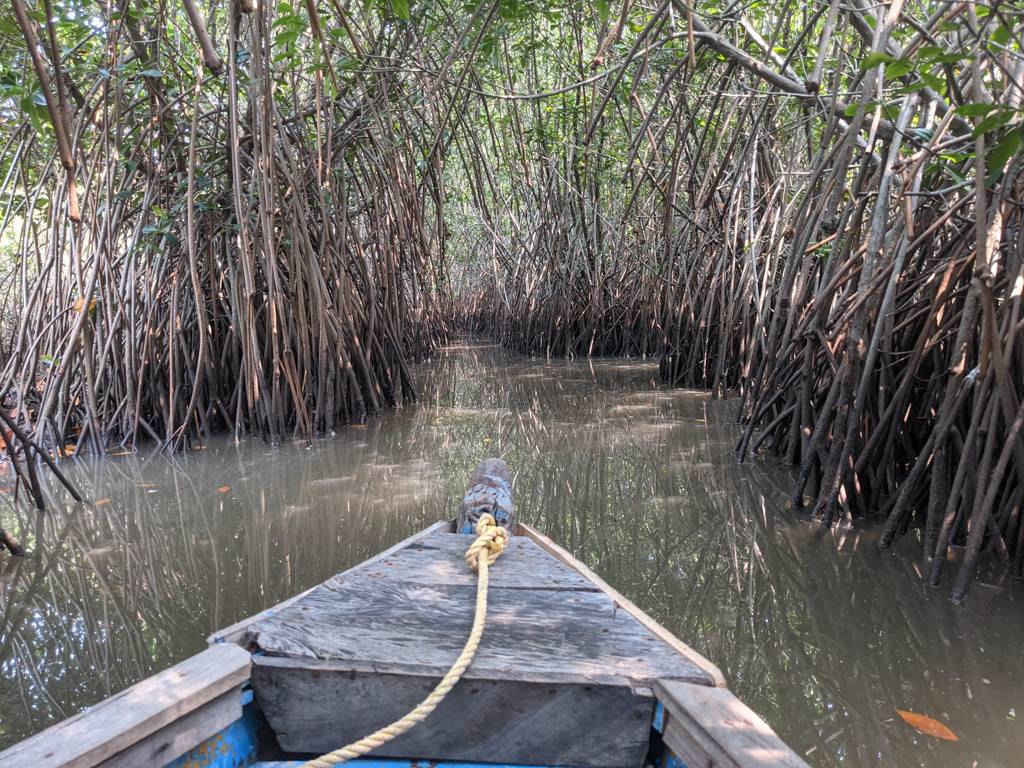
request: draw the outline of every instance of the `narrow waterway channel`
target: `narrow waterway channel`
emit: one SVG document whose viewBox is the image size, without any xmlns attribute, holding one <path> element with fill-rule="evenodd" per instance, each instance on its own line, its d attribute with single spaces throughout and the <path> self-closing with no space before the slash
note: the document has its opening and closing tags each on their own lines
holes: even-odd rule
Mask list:
<svg viewBox="0 0 1024 768">
<path fill-rule="evenodd" d="M 733 406 L 694 392 L 661 388 L 654 363 L 617 360 L 546 361 L 524 358 L 490 345 L 467 343 L 444 349 L 418 371 L 422 404 L 393 411 L 307 448 L 301 441 L 273 449 L 256 440 L 217 440 L 185 455 L 137 454 L 75 460 L 65 465 L 91 502 L 76 508 L 57 495 L 46 514 L 1 501 L 2 523 L 33 550 L 25 560 L 0 558 L 0 749 L 201 649 L 209 633 L 312 586 L 442 517 L 451 517 L 472 467 L 486 455 L 502 455 L 513 469 L 519 513 L 585 561 L 613 585 L 722 668 L 733 690 L 769 722 L 793 748 L 815 766 L 967 766 L 1017 768 L 1024 752 L 1024 596 L 1018 584 L 977 584 L 965 609 L 926 587 L 910 535 L 897 551 L 880 550 L 870 528 L 821 530 L 785 509 L 788 470 L 761 462 L 738 466 L 731 452 L 737 432 Z M 915 731 L 901 720 L 896 710 L 920 712 L 947 723 L 960 741 L 943 741 Z"/>
</svg>

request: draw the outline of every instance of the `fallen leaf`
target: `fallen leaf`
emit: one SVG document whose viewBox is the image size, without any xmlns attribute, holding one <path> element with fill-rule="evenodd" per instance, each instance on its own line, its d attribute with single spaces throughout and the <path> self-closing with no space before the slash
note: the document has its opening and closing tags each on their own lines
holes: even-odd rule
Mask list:
<svg viewBox="0 0 1024 768">
<path fill-rule="evenodd" d="M 365 424 L 352 424 L 351 423 L 350 428 L 355 429 L 367 429 L 369 425 Z"/>
<path fill-rule="evenodd" d="M 76 454 L 77 446 L 73 444 L 69 444 L 64 446 L 64 452 L 66 456 L 72 456 Z"/>
<path fill-rule="evenodd" d="M 108 455 L 113 457 L 131 455 L 132 451 L 120 451 L 116 452 L 110 452 Z"/>
<path fill-rule="evenodd" d="M 909 725 L 921 732 L 935 737 L 941 739 L 951 741 L 959 741 L 957 735 L 945 725 L 938 721 L 928 716 L 908 711 L 900 710 L 896 710 L 897 714 Z"/>
<path fill-rule="evenodd" d="M 230 492 L 231 489 L 229 485 L 225 485 L 218 488 L 217 487 L 217 492 L 221 494 L 225 494 Z"/>
<path fill-rule="evenodd" d="M 158 486 L 157 484 L 153 483 L 141 483 L 137 486 L 143 488 L 157 488 Z"/>
<path fill-rule="evenodd" d="M 103 506 L 111 503 L 111 498 L 102 498 L 95 501 L 94 504 L 96 506 Z"/>
</svg>

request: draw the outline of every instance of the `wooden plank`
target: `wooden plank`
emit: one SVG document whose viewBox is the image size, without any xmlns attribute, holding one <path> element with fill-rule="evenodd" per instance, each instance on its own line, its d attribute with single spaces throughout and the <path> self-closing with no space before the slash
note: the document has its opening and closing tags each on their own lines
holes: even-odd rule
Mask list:
<svg viewBox="0 0 1024 768">
<path fill-rule="evenodd" d="M 236 643 L 243 642 L 248 628 L 252 624 L 293 604 L 321 586 L 317 585 L 277 604 L 259 613 L 241 620 L 209 636 L 206 641 L 211 644 L 222 643 Z M 422 538 L 443 530 L 449 530 L 452 526 L 452 521 L 440 521 L 410 536 L 378 554 L 356 565 L 339 575 L 353 574 L 372 565 Z"/>
<path fill-rule="evenodd" d="M 142 766 L 163 766 L 188 752 L 202 742 L 242 717 L 241 690 L 239 686 L 205 704 L 192 712 L 183 716 L 100 764 L 100 768 L 138 768 Z"/>
<path fill-rule="evenodd" d="M 424 760 L 586 766 L 605 768 L 642 765 L 647 751 L 654 701 L 649 689 L 585 684 L 556 684 L 506 680 L 462 679 L 433 714 L 409 732 L 373 752 L 375 757 L 414 757 Z M 425 697 L 438 681 L 434 677 L 356 672 L 321 662 L 258 656 L 254 658 L 253 681 L 258 703 L 275 731 L 282 749 L 292 752 L 320 754 L 350 743 L 405 715 Z"/>
<path fill-rule="evenodd" d="M 518 526 L 521 533 L 537 543 L 542 548 L 589 580 L 594 584 L 618 606 L 628 613 L 655 636 L 705 672 L 709 685 L 726 688 L 726 680 L 718 667 L 687 645 L 602 579 L 565 549 L 531 526 L 521 523 Z"/>
<path fill-rule="evenodd" d="M 663 737 L 665 742 L 686 765 L 707 768 L 808 768 L 807 763 L 789 748 L 767 724 L 728 690 L 663 680 L 655 685 L 655 693 L 667 712 Z"/>
<path fill-rule="evenodd" d="M 476 576 L 464 563 L 464 553 L 471 540 L 468 536 L 442 531 L 436 531 L 366 565 L 358 573 L 361 579 L 383 579 L 437 585 L 458 585 L 475 588 Z M 490 571 L 490 589 L 526 589 L 598 591 L 598 587 L 578 573 L 554 558 L 527 537 L 512 537 L 498 563 Z M 351 577 L 352 573 L 346 572 L 329 580 L 326 584 L 338 584 Z"/>
<path fill-rule="evenodd" d="M 340 661 L 354 665 L 366 661 L 379 671 L 442 676 L 456 659 L 470 631 L 476 587 L 366 579 L 361 576 L 330 581 L 291 606 L 252 625 L 248 636 L 252 647 L 272 655 Z M 476 660 L 471 668 L 476 674 L 514 679 L 646 684 L 660 678 L 712 684 L 705 671 L 656 638 L 631 615 L 619 609 L 603 592 L 497 589 L 490 594 L 486 628 Z"/>
<path fill-rule="evenodd" d="M 31 766 L 35 768 L 92 768 L 222 695 L 237 688 L 249 679 L 251 661 L 248 652 L 234 645 L 217 645 L 135 685 L 64 721 L 0 753 L 0 766 Z"/>
</svg>

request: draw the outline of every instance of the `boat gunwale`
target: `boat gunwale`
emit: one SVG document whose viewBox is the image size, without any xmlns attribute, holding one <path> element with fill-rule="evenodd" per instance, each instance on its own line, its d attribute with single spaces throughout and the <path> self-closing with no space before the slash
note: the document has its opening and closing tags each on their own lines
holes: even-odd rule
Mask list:
<svg viewBox="0 0 1024 768">
<path fill-rule="evenodd" d="M 520 535 L 530 539 L 545 551 L 592 583 L 622 609 L 658 638 L 710 676 L 710 687 L 728 688 L 724 675 L 718 667 L 684 642 L 609 584 L 573 555 L 537 529 L 525 523 L 519 523 Z"/>
</svg>

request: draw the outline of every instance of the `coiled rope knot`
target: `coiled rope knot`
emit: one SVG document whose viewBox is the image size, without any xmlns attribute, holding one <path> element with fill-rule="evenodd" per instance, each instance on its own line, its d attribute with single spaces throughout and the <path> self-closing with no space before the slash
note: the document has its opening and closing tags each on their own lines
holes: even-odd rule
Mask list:
<svg viewBox="0 0 1024 768">
<path fill-rule="evenodd" d="M 408 731 L 434 711 L 459 680 L 472 662 L 482 637 L 486 616 L 490 565 L 494 564 L 508 543 L 509 535 L 505 528 L 498 525 L 493 515 L 486 513 L 480 517 L 475 526 L 477 536 L 465 553 L 465 559 L 468 566 L 477 573 L 477 594 L 472 629 L 461 653 L 445 676 L 428 696 L 408 714 L 399 720 L 358 741 L 307 762 L 302 768 L 330 768 L 366 754 Z"/>
<path fill-rule="evenodd" d="M 486 550 L 487 554 L 486 562 L 488 566 L 493 565 L 505 547 L 509 539 L 509 534 L 505 528 L 498 525 L 493 515 L 485 513 L 476 521 L 475 530 L 477 537 L 467 550 L 465 554 L 466 563 L 475 572 L 479 570 L 481 553 Z"/>
</svg>

